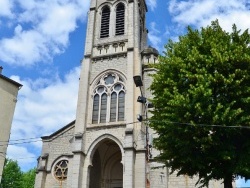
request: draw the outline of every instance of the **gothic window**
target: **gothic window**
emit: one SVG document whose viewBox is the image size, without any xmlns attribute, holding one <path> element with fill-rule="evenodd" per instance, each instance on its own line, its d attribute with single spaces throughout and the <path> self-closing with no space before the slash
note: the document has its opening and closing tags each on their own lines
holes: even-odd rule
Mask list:
<svg viewBox="0 0 250 188">
<path fill-rule="evenodd" d="M 93 109 L 92 122 L 94 123 L 98 123 L 99 111 L 99 98 L 100 98 L 98 94 L 97 93 L 94 97 L 93 105 Z"/>
<path fill-rule="evenodd" d="M 110 17 L 110 8 L 107 6 L 106 6 L 102 9 L 101 20 L 101 24 L 100 37 L 102 38 L 109 37 L 109 33 Z"/>
<path fill-rule="evenodd" d="M 94 124 L 110 122 L 124 121 L 125 107 L 125 90 L 122 78 L 118 75 L 114 73 L 109 73 L 104 76 L 98 82 L 98 84 L 94 91 L 93 101 L 92 122 Z"/>
<path fill-rule="evenodd" d="M 118 4 L 118 5 L 116 9 L 116 29 L 115 34 L 118 35 L 122 35 L 124 34 L 125 22 L 125 7 L 123 3 L 122 3 Z"/>
<path fill-rule="evenodd" d="M 60 160 L 59 163 L 58 161 L 54 167 L 54 176 L 57 180 L 62 181 L 66 180 L 67 179 L 68 169 L 68 160 Z"/>
</svg>

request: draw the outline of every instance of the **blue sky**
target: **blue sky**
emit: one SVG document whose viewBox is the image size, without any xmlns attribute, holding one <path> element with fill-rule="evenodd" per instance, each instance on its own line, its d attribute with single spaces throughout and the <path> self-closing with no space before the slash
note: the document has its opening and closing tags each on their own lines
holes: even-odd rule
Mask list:
<svg viewBox="0 0 250 188">
<path fill-rule="evenodd" d="M 27 170 L 36 165 L 36 158 L 41 154 L 41 143 L 39 137 L 50 134 L 75 119 L 76 103 L 77 97 L 80 62 L 83 57 L 87 14 L 90 0 L 0 0 L 0 66 L 3 66 L 3 74 L 23 84 L 23 86 L 19 93 L 11 134 L 11 144 L 8 148 L 8 157 L 18 160 L 23 170 Z M 189 25 L 195 28 L 199 28 L 210 24 L 212 20 L 218 19 L 221 25 L 225 30 L 230 31 L 234 22 L 240 29 L 244 30 L 250 27 L 250 4 L 248 0 L 147 0 L 148 9 L 147 18 L 147 27 L 149 31 L 148 40 L 149 44 L 155 47 L 161 52 L 168 39 L 177 40 L 179 35 L 185 34 L 185 28 Z M 238 187 L 250 187 L 250 184 L 246 185 L 241 184 L 243 181 L 238 181 Z"/>
</svg>

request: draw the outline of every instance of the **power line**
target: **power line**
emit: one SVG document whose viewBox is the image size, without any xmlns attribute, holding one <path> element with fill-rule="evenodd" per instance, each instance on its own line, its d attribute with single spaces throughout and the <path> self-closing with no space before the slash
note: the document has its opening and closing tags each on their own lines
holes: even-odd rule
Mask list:
<svg viewBox="0 0 250 188">
<path fill-rule="evenodd" d="M 197 126 L 211 127 L 215 127 L 228 128 L 237 128 L 246 129 L 250 129 L 250 126 L 228 126 L 224 125 L 208 124 L 204 124 L 188 123 L 176 122 L 161 120 L 162 121 L 156 120 L 147 120 L 150 122 L 157 122 L 164 123 L 162 122 L 166 123 L 175 124 L 182 125 Z"/>
<path fill-rule="evenodd" d="M 43 141 L 42 140 L 40 137 L 32 137 L 30 138 L 25 138 L 21 139 L 9 140 L 9 142 L 7 141 L 0 141 L 0 146 L 13 145 L 18 145 L 31 143 Z M 61 134 L 56 137 L 58 138 L 62 138 L 74 136 L 76 134 L 70 134 L 62 136 L 64 133 Z M 140 122 L 138 121 L 134 121 L 136 122 L 132 122 L 125 124 L 128 125 L 138 123 Z M 1 144 L 2 143 L 4 144 Z"/>
<path fill-rule="evenodd" d="M 159 122 L 162 123 L 167 123 L 181 125 L 196 126 L 207 127 L 211 127 L 228 128 L 233 128 L 250 129 L 250 127 L 246 126 L 230 126 L 218 125 L 200 124 L 186 123 L 178 122 L 174 122 L 162 120 L 161 121 L 157 120 L 153 120 L 145 119 L 147 120 L 142 120 L 149 123 L 153 121 Z M 13 145 L 29 144 L 30 143 L 38 142 L 42 141 L 42 139 L 37 137 L 33 137 L 31 138 L 27 138 L 11 140 L 9 144 L 4 144 L 0 145 L 0 146 Z M 140 141 L 145 141 L 145 137 L 144 139 L 139 139 L 138 135 L 139 137 L 140 132 L 137 133 L 135 140 L 131 143 L 136 143 Z M 62 138 L 74 136 L 75 134 L 62 135 L 65 133 L 63 133 L 59 135 L 58 134 L 57 138 Z M 38 157 L 27 157 L 25 158 L 14 158 L 12 159 L 19 160 L 23 160 L 28 158 L 33 159 Z M 138 121 L 134 121 L 136 122 L 132 122 L 125 124 L 127 125 L 141 123 Z M 63 145 L 63 143 L 56 143 L 56 145 Z M 147 126 L 146 124 L 145 126 Z M 2 142 L 4 142 L 3 140 Z M 124 145 L 124 142 L 123 143 Z"/>
<path fill-rule="evenodd" d="M 13 160 L 37 159 L 38 157 L 22 157 L 22 158 L 11 158 L 11 157 L 9 159 L 12 159 Z M 7 157 L 8 158 L 8 157 Z"/>
<path fill-rule="evenodd" d="M 149 123 L 149 125 L 151 121 L 152 122 L 166 123 L 180 125 L 196 126 L 207 127 L 211 127 L 228 128 L 245 129 L 250 129 L 250 126 L 230 126 L 211 124 L 213 125 L 205 124 L 199 124 L 189 123 L 177 122 L 161 120 L 154 120 L 146 119 L 142 121 L 144 121 Z M 31 143 L 40 142 L 43 140 L 39 137 L 32 137 L 30 138 L 17 139 L 6 141 L 0 141 L 0 146 L 15 145 L 27 144 Z M 63 135 L 64 133 L 61 134 L 57 136 L 57 138 L 61 138 L 74 136 L 74 134 Z M 126 125 L 141 123 L 139 121 L 135 121 L 133 122 L 127 123 Z M 138 135 L 136 135 L 137 139 L 136 137 L 135 141 L 139 141 L 138 139 Z"/>
<path fill-rule="evenodd" d="M 10 143 L 7 145 L 18 145 L 30 143 L 39 142 L 43 140 L 34 140 L 36 141 L 32 141 L 20 142 Z M 1 146 L 1 145 L 0 144 L 0 146 Z"/>
</svg>

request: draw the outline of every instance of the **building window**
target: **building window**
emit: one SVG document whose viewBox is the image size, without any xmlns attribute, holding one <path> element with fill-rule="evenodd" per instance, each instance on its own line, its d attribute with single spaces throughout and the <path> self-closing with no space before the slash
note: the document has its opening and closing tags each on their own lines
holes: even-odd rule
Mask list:
<svg viewBox="0 0 250 188">
<path fill-rule="evenodd" d="M 102 10 L 101 20 L 101 24 L 100 37 L 103 38 L 109 37 L 109 33 L 110 17 L 110 8 L 107 6 L 105 6 Z"/>
<path fill-rule="evenodd" d="M 97 86 L 94 90 L 93 102 L 92 123 L 94 124 L 110 122 L 124 121 L 125 107 L 125 90 L 123 81 L 120 76 L 114 73 L 108 73 L 99 80 Z"/>
<path fill-rule="evenodd" d="M 54 176 L 57 180 L 62 181 L 66 180 L 67 179 L 68 169 L 68 160 L 60 160 L 54 167 Z"/>
<path fill-rule="evenodd" d="M 164 173 L 162 171 L 160 174 L 160 180 L 161 184 L 165 184 L 165 182 L 166 178 Z"/>
<path fill-rule="evenodd" d="M 123 3 L 119 3 L 116 9 L 116 33 L 115 31 L 116 35 L 122 35 L 124 34 L 125 22 L 125 7 Z"/>
</svg>

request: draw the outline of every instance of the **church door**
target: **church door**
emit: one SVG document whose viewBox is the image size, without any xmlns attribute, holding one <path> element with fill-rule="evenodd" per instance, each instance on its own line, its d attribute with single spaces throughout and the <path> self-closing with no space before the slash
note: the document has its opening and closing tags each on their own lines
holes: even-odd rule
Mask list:
<svg viewBox="0 0 250 188">
<path fill-rule="evenodd" d="M 94 153 L 92 160 L 92 166 L 90 170 L 90 188 L 122 188 L 123 186 L 123 166 L 121 162 L 122 160 L 121 152 L 119 146 L 113 141 L 109 139 L 105 139 L 99 143 Z"/>
</svg>

